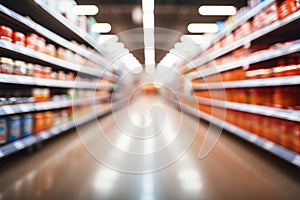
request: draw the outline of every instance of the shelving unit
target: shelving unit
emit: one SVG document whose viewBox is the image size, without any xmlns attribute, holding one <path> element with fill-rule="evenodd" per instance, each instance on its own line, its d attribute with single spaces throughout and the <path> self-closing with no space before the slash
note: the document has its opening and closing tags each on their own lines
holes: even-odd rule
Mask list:
<svg viewBox="0 0 300 200">
<path fill-rule="evenodd" d="M 37 60 L 46 64 L 51 64 L 61 68 L 78 72 L 94 76 L 99 76 L 102 74 L 98 70 L 88 67 L 75 64 L 64 60 L 47 55 L 33 50 L 20 45 L 17 45 L 9 42 L 1 41 L 0 42 L 0 48 L 1 50 L 16 54 L 20 56 L 23 56 L 31 58 L 29 59 Z"/>
<path fill-rule="evenodd" d="M 297 41 L 291 44 L 269 51 L 270 50 L 265 50 L 261 52 L 250 55 L 246 58 L 229 63 L 214 67 L 200 70 L 186 75 L 186 78 L 191 79 L 193 79 L 203 77 L 222 72 L 245 66 L 252 64 L 257 63 L 275 58 L 276 58 L 290 54 L 292 54 L 300 51 L 300 40 L 297 40 Z M 299 15 L 300 17 L 300 13 L 299 11 Z"/>
<path fill-rule="evenodd" d="M 106 67 L 110 65 L 108 60 L 100 56 L 90 52 L 72 43 L 60 36 L 54 33 L 40 25 L 31 20 L 30 20 L 7 8 L 0 4 L 0 12 L 2 16 L 7 18 L 15 22 L 24 26 L 24 29 L 28 29 L 41 35 L 48 39 L 52 42 L 72 51 L 77 53 L 87 59 L 92 61 L 99 66 L 99 69 L 94 69 L 94 72 L 89 74 L 99 74 L 100 72 L 107 77 L 111 78 L 112 80 L 116 80 L 117 76 L 113 74 L 109 71 L 110 67 Z M 5 43 L 0 46 L 5 48 L 5 47 L 9 50 L 17 52 L 20 51 L 20 52 L 29 55 L 27 56 L 32 56 L 36 53 L 39 53 L 38 58 L 42 58 L 44 61 L 49 62 L 49 58 L 41 53 L 32 50 L 27 48 L 23 48 L 19 45 L 10 45 L 10 43 Z M 59 67 L 62 66 L 62 60 L 59 62 L 56 59 L 56 62 L 50 61 L 52 63 L 59 63 Z M 75 65 L 73 63 L 69 63 L 72 65 Z M 87 70 L 89 72 L 88 67 Z M 72 67 L 75 69 L 77 68 Z M 52 56 L 47 56 L 50 57 Z"/>
<path fill-rule="evenodd" d="M 300 11 L 298 11 L 285 18 L 261 29 L 256 31 L 257 32 L 252 33 L 245 37 L 225 47 L 215 51 L 209 54 L 203 58 L 204 57 L 201 57 L 192 61 L 192 62 L 181 70 L 181 73 L 184 73 L 192 69 L 196 66 L 199 66 L 204 64 L 215 59 L 228 53 L 242 46 L 270 33 L 274 31 L 300 19 Z M 217 40 L 213 40 L 215 44 L 220 39 L 215 39 Z M 227 34 L 221 34 L 219 37 L 226 35 Z M 275 2 L 273 1 L 265 1 L 268 2 Z M 232 26 L 237 28 L 237 25 Z M 232 32 L 229 29 L 228 32 Z M 293 48 L 297 48 L 295 47 L 290 47 Z M 269 59 L 271 58 L 267 58 L 265 59 Z M 269 4 L 264 4 L 267 5 Z M 241 23 L 236 23 L 239 24 Z"/>
<path fill-rule="evenodd" d="M 265 130 L 266 124 L 270 125 L 272 123 L 279 120 L 283 127 L 290 125 L 297 128 L 300 121 L 300 110 L 292 110 L 298 108 L 298 102 L 294 101 L 285 101 L 292 104 L 276 107 L 275 105 L 282 101 L 278 100 L 280 98 L 299 98 L 295 96 L 287 96 L 287 92 L 296 90 L 298 85 L 300 85 L 300 67 L 299 74 L 280 75 L 271 73 L 265 76 L 255 76 L 248 79 L 246 72 L 250 71 L 257 72 L 262 69 L 268 69 L 272 70 L 291 66 L 299 66 L 300 63 L 293 63 L 285 61 L 284 64 L 278 64 L 280 60 L 295 58 L 299 57 L 300 45 L 300 39 L 296 29 L 300 24 L 300 10 L 290 13 L 286 16 L 279 17 L 279 11 L 274 10 L 268 12 L 277 12 L 278 18 L 275 22 L 269 23 L 265 23 L 262 28 L 257 29 L 253 22 L 257 14 L 262 13 L 272 5 L 276 5 L 279 2 L 272 0 L 267 0 L 262 2 L 237 20 L 233 25 L 213 37 L 210 42 L 200 50 L 193 60 L 180 66 L 179 70 L 186 79 L 191 82 L 192 87 L 190 90 L 178 80 L 177 93 L 181 102 L 171 100 L 183 111 L 223 128 L 232 133 L 300 167 L 300 155 L 295 151 L 298 151 L 298 147 L 295 142 L 287 143 L 284 141 L 288 136 L 290 141 L 295 140 L 297 129 L 290 129 L 296 133 L 286 131 L 290 135 L 286 135 L 275 138 L 277 133 L 269 132 Z M 241 26 L 247 22 L 250 24 L 244 36 L 236 31 L 241 31 Z M 258 123 L 258 119 L 263 119 L 265 124 L 263 126 L 251 127 L 251 124 Z M 270 93 L 259 99 L 259 95 L 262 95 L 264 89 L 271 87 Z M 263 98 L 272 98 L 264 105 L 256 103 Z M 237 117 L 236 115 L 245 117 L 244 121 L 233 122 Z M 228 111 L 224 119 L 219 118 L 222 110 Z M 227 39 L 233 39 L 236 33 L 240 39 L 236 39 L 230 44 Z M 230 99 L 242 94 L 243 96 L 235 102 Z M 216 113 L 210 113 L 213 111 L 208 109 L 216 108 Z M 209 91 L 216 92 L 212 94 L 220 95 L 214 97 Z M 224 93 L 224 97 L 220 97 L 222 90 Z M 254 30 L 251 33 L 248 29 Z M 239 73 L 237 76 L 232 73 Z M 218 80 L 217 78 L 218 73 L 220 75 Z M 210 52 L 205 55 L 205 51 Z M 229 97 L 225 97 L 228 93 Z M 247 124 L 245 120 L 249 120 Z"/>
<path fill-rule="evenodd" d="M 196 90 L 218 89 L 231 88 L 239 88 L 258 87 L 275 86 L 294 85 L 299 85 L 300 83 L 300 76 L 289 76 L 285 77 L 276 77 L 272 78 L 256 79 L 250 80 L 232 81 L 216 83 L 197 84 L 193 84 L 193 89 Z"/>
<path fill-rule="evenodd" d="M 283 159 L 299 167 L 300 167 L 300 154 L 298 154 L 270 141 L 256 135 L 255 134 L 240 128 L 239 127 L 224 121 L 200 111 L 199 110 L 189 106 L 183 104 L 179 104 L 177 101 L 173 100 L 172 101 L 175 105 L 179 106 L 181 110 L 194 116 L 200 118 L 224 129 L 245 140 L 262 148 Z"/>
<path fill-rule="evenodd" d="M 87 58 L 92 60 L 93 62 L 101 64 L 99 65 L 101 66 L 107 64 L 107 60 L 99 56 L 91 55 L 92 54 L 84 49 L 83 49 L 54 33 L 43 27 L 31 20 L 30 20 L 7 8 L 2 5 L 0 5 L 0 10 L 1 14 L 10 19 L 23 25 L 24 27 L 29 29 L 33 31 L 33 32 L 37 32 L 44 37 L 61 46 L 71 50 Z"/>
<path fill-rule="evenodd" d="M 212 45 L 218 42 L 219 42 L 219 40 L 230 33 L 241 25 L 246 22 L 251 18 L 256 15 L 264 9 L 271 5 L 271 4 L 275 2 L 275 0 L 266 0 L 257 5 L 245 14 L 238 19 L 235 23 L 228 28 L 216 35 L 211 41 L 205 48 L 207 48 Z"/>
<path fill-rule="evenodd" d="M 283 119 L 298 122 L 300 122 L 300 111 L 296 110 L 292 110 L 276 108 L 272 107 L 258 105 L 248 104 L 239 103 L 224 101 L 212 99 L 197 97 L 197 102 L 201 104 L 210 105 L 218 107 L 241 111 L 250 113 L 263 115 L 268 116 L 270 116 Z"/>
<path fill-rule="evenodd" d="M 31 5 L 35 6 L 36 9 L 37 7 L 37 11 L 35 14 L 43 13 L 42 17 L 47 18 L 51 18 L 52 20 L 55 24 L 61 26 L 58 28 L 61 28 L 66 32 L 69 34 L 72 34 L 72 38 L 73 37 L 96 49 L 97 49 L 96 42 L 88 35 L 83 31 L 77 27 L 61 15 L 57 13 L 58 12 L 54 10 L 50 8 L 49 8 L 45 2 L 41 0 L 32 0 L 28 1 L 28 6 L 32 6 Z M 48 27 L 49 26 L 53 27 L 49 23 Z"/>
<path fill-rule="evenodd" d="M 114 84 L 104 83 L 100 83 L 97 87 L 97 83 L 90 82 L 86 81 L 74 81 L 56 80 L 52 79 L 38 78 L 26 76 L 13 75 L 5 74 L 0 74 L 0 83 L 4 83 L 17 84 L 23 85 L 42 86 L 51 87 L 64 88 L 83 89 L 87 89 L 91 90 L 98 89 L 113 90 L 114 86 Z"/>
<path fill-rule="evenodd" d="M 46 88 L 61 94 L 66 94 L 66 89 L 81 90 L 81 95 L 85 91 L 90 93 L 94 91 L 95 96 L 91 97 L 87 97 L 83 96 L 76 99 L 71 99 L 59 101 L 50 101 L 35 103 L 29 103 L 2 105 L 0 107 L 0 118 L 7 120 L 7 128 L 9 117 L 30 113 L 33 120 L 37 120 L 33 117 L 38 113 L 46 113 L 44 111 L 49 111 L 53 113 L 60 110 L 62 111 L 71 107 L 75 110 L 79 108 L 78 112 L 68 111 L 68 115 L 73 115 L 71 121 L 60 125 L 55 126 L 42 132 L 36 131 L 30 135 L 12 142 L 7 140 L 4 144 L 0 145 L 0 159 L 26 148 L 39 143 L 63 132 L 102 116 L 110 112 L 113 106 L 116 110 L 125 104 L 118 98 L 113 99 L 111 94 L 120 76 L 114 72 L 114 64 L 107 58 L 103 55 L 105 49 L 99 49 L 96 41 L 85 32 L 78 28 L 61 15 L 50 9 L 43 1 L 33 0 L 22 0 L 20 1 L 1 1 L 0 10 L 1 23 L 25 34 L 33 33 L 43 37 L 47 44 L 53 44 L 56 48 L 61 47 L 82 57 L 82 62 L 88 60 L 91 65 L 79 64 L 72 60 L 69 61 L 40 52 L 24 46 L 0 39 L 0 50 L 1 56 L 23 61 L 35 64 L 52 67 L 54 71 L 75 72 L 80 76 L 80 79 L 64 80 L 7 74 L 0 73 L 0 84 L 13 90 L 17 88 L 21 88 L 27 91 L 26 98 L 31 88 Z M 95 110 L 91 113 L 84 116 L 80 109 L 81 107 Z M 94 50 L 89 50 L 79 45 L 83 44 Z M 99 91 L 100 96 L 95 94 Z M 78 45 L 72 42 L 73 39 Z M 7 135 L 12 134 L 7 131 Z"/>
<path fill-rule="evenodd" d="M 0 146 L 0 159 L 7 156 L 11 155 L 19 151 L 27 148 L 35 144 L 37 144 L 50 138 L 51 138 L 68 130 L 76 127 L 95 119 L 108 113 L 111 111 L 111 107 L 109 106 L 105 108 L 104 108 L 93 113 L 79 118 L 60 125 L 59 125 L 35 135 L 31 135 L 27 137 L 19 139 L 19 140 Z M 113 106 L 116 109 L 120 108 L 120 107 L 125 103 L 121 101 L 111 106 Z"/>
<path fill-rule="evenodd" d="M 106 95 L 106 96 L 95 98 L 74 99 L 72 100 L 65 100 L 57 102 L 57 101 L 42 102 L 36 103 L 31 103 L 12 105 L 5 105 L 0 107 L 0 116 L 4 116 L 7 115 L 24 113 L 31 112 L 39 111 L 50 110 L 68 107 L 86 104 L 89 104 L 110 98 L 110 95 Z"/>
</svg>

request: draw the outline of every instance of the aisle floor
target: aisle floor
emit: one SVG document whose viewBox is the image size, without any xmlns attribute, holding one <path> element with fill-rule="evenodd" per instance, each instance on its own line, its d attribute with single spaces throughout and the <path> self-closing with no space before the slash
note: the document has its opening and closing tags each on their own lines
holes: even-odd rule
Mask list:
<svg viewBox="0 0 300 200">
<path fill-rule="evenodd" d="M 219 139 L 219 129 L 195 118 L 180 112 L 168 102 L 152 95 L 139 98 L 129 106 L 104 117 L 84 125 L 78 129 L 70 131 L 46 143 L 39 151 L 32 154 L 19 154 L 5 160 L 0 161 L 0 200 L 29 199 L 88 199 L 126 199 L 131 200 L 182 199 L 298 199 L 300 195 L 300 173 L 299 169 L 272 155 L 226 132 L 222 133 Z M 199 150 L 205 140 L 210 147 L 218 139 L 217 143 L 211 151 L 207 151 L 208 155 L 200 159 Z M 148 110 L 153 107 L 152 111 Z"/>
</svg>

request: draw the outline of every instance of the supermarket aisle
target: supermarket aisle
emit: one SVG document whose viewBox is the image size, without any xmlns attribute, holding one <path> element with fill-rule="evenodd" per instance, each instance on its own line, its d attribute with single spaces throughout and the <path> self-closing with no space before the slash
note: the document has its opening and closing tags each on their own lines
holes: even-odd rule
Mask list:
<svg viewBox="0 0 300 200">
<path fill-rule="evenodd" d="M 202 160 L 198 159 L 198 151 L 208 127 L 205 122 L 200 122 L 200 126 L 193 144 L 184 155 L 171 165 L 153 173 L 139 174 L 123 173 L 106 167 L 90 155 L 79 139 L 77 134 L 73 131 L 49 142 L 41 151 L 29 156 L 19 156 L 15 159 L 0 164 L 0 200 L 25 199 L 139 199 L 147 200 L 154 199 L 297 199 L 300 194 L 300 175 L 299 170 L 291 166 L 261 150 L 226 133 L 222 134 L 221 138 L 211 153 Z M 131 118 L 137 124 L 147 124 L 151 123 L 144 114 L 151 106 L 159 104 L 166 110 L 165 117 L 166 122 L 160 133 L 172 135 L 181 120 L 185 122 L 182 126 L 185 134 L 192 136 L 194 129 L 193 124 L 198 123 L 197 119 L 184 114 L 182 115 L 167 102 L 157 97 L 149 96 L 140 98 L 130 106 Z M 104 132 L 115 145 L 126 150 L 145 153 L 150 150 L 145 147 L 147 142 L 137 144 L 137 141 L 124 143 L 124 135 L 119 126 L 114 123 L 114 119 L 111 114 L 99 120 Z M 104 141 L 100 142 L 96 139 L 99 131 L 99 123 L 92 122 L 79 128 L 83 136 L 83 140 L 87 144 L 97 147 L 105 145 Z M 132 162 L 125 157 L 115 156 L 115 151 L 103 148 L 102 154 L 106 156 L 106 161 L 119 160 L 120 169 L 128 169 L 132 167 L 147 167 L 148 162 L 139 160 Z M 217 128 L 212 127 L 209 131 L 208 140 L 217 134 Z M 116 116 L 123 116 L 124 123 L 128 120 L 124 114 L 127 110 L 123 109 L 118 111 Z M 161 124 L 161 115 L 152 119 L 154 124 Z M 166 142 L 156 141 L 154 146 L 158 147 Z M 143 136 L 149 133 L 139 133 Z"/>
</svg>

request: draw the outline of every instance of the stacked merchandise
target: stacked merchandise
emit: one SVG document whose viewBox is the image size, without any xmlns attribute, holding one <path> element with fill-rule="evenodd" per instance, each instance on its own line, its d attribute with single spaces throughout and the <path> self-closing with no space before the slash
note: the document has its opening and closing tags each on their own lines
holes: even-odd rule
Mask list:
<svg viewBox="0 0 300 200">
<path fill-rule="evenodd" d="M 225 121 L 224 128 L 257 145 L 262 147 L 283 158 L 299 166 L 300 140 L 300 63 L 299 55 L 300 41 L 298 28 L 300 23 L 300 5 L 298 1 L 290 0 L 267 0 L 262 2 L 249 0 L 247 8 L 242 8 L 234 18 L 228 19 L 226 28 L 214 37 L 210 43 L 193 59 L 192 63 L 181 64 L 179 69 L 192 84 L 193 91 L 186 91 L 182 85 L 180 94 L 184 94 L 182 102 L 197 109 L 191 112 L 197 115 L 221 126 L 221 121 Z M 195 95 L 197 101 L 189 102 L 189 95 Z M 209 118 L 212 114 L 213 118 Z"/>
<path fill-rule="evenodd" d="M 45 140 L 64 131 L 91 120 L 106 113 L 110 112 L 111 94 L 118 77 L 113 69 L 103 70 L 109 61 L 93 46 L 95 41 L 87 35 L 78 35 L 79 29 L 75 26 L 71 28 L 64 24 L 73 23 L 64 18 L 66 23 L 61 21 L 58 13 L 45 10 L 43 6 L 45 2 L 24 1 L 24 6 L 17 5 L 12 1 L 5 1 L 0 6 L 0 89 L 0 158 L 10 155 L 15 152 Z M 25 7 L 35 7 L 37 16 L 42 16 L 47 12 L 49 20 L 39 24 L 32 20 L 41 20 L 33 15 L 31 20 L 24 16 L 32 14 L 30 9 L 26 11 Z M 54 23 L 53 29 L 60 27 L 60 33 L 48 27 L 48 23 Z"/>
</svg>

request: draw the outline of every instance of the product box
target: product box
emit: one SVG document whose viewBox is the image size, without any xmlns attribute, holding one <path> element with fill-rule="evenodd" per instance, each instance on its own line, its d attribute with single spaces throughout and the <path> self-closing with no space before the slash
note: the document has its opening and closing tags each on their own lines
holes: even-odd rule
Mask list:
<svg viewBox="0 0 300 200">
<path fill-rule="evenodd" d="M 33 131 L 33 118 L 32 114 L 25 114 L 27 115 L 23 115 L 22 118 L 22 137 L 25 137 L 31 135 Z"/>
<path fill-rule="evenodd" d="M 17 115 L 13 116 L 8 117 L 8 123 L 9 131 L 8 138 L 8 142 L 11 142 L 16 140 L 20 138 L 21 136 L 21 117 Z"/>
<path fill-rule="evenodd" d="M 0 117 L 0 145 L 1 145 L 5 143 L 6 143 L 7 135 L 7 123 L 6 118 L 2 117 Z"/>
</svg>

